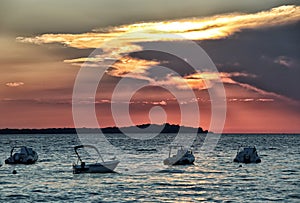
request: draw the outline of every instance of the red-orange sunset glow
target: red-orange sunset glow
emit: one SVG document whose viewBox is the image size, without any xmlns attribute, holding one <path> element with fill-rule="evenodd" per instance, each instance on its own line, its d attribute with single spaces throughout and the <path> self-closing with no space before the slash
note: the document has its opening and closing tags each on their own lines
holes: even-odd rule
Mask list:
<svg viewBox="0 0 300 203">
<path fill-rule="evenodd" d="M 99 126 L 106 127 L 116 125 L 111 109 L 113 91 L 118 82 L 125 78 L 135 84 L 146 85 L 135 93 L 129 102 L 131 118 L 135 125 L 152 122 L 149 116 L 153 107 L 158 106 L 165 110 L 165 123 L 181 124 L 180 105 L 198 104 L 199 112 L 189 112 L 189 119 L 193 119 L 195 114 L 200 115 L 200 121 L 195 127 L 209 128 L 212 117 L 212 100 L 209 90 L 222 82 L 226 95 L 226 118 L 223 132 L 229 133 L 250 132 L 277 133 L 275 132 L 300 133 L 300 107 L 299 78 L 300 72 L 299 39 L 300 5 L 275 5 L 271 7 L 242 12 L 226 11 L 219 13 L 214 12 L 201 15 L 180 15 L 150 19 L 142 16 L 135 20 L 122 21 L 115 23 L 94 24 L 90 27 L 82 27 L 72 31 L 58 27 L 51 31 L 42 27 L 31 32 L 9 30 L 0 36 L 1 47 L 0 66 L 0 128 L 31 128 L 74 127 L 72 112 L 72 97 L 74 84 L 80 69 L 84 65 L 90 68 L 104 68 L 100 64 L 115 60 L 114 64 L 107 68 L 94 98 L 88 98 L 82 102 L 82 106 L 93 103 L 95 107 Z M 218 72 L 213 72 L 201 66 L 203 71 L 192 71 L 184 59 L 178 59 L 153 53 L 143 53 L 146 44 L 165 42 L 179 42 L 183 39 L 192 41 L 203 48 L 216 66 Z M 189 88 L 195 95 L 195 99 L 179 102 L 171 92 L 162 87 L 171 85 L 179 95 L 184 95 Z M 90 54 L 98 47 L 99 53 L 90 58 Z M 118 97 L 120 98 L 129 94 L 126 89 Z M 154 123 L 161 123 L 159 115 L 153 115 L 158 118 Z M 114 49 L 107 45 L 110 41 L 114 44 Z M 86 78 L 86 85 L 94 79 Z M 55 27 L 55 21 L 48 25 Z M 80 127 L 99 127 L 86 125 Z M 169 71 L 174 69 L 176 75 Z M 166 65 L 169 69 L 163 69 Z"/>
</svg>

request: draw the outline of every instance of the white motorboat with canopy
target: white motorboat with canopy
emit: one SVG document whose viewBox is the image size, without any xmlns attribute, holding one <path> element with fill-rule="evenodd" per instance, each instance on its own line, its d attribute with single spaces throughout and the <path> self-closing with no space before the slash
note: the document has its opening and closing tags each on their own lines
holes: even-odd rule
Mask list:
<svg viewBox="0 0 300 203">
<path fill-rule="evenodd" d="M 104 161 L 99 151 L 95 146 L 91 145 L 81 145 L 73 147 L 78 158 L 76 163 L 73 164 L 73 172 L 74 174 L 83 173 L 113 173 L 115 168 L 116 168 L 119 163 L 119 161 L 118 160 Z M 88 164 L 82 160 L 78 152 L 78 149 L 82 149 L 83 148 L 91 148 L 95 150 L 97 152 L 98 156 L 98 157 L 95 163 Z M 98 162 L 99 158 L 101 159 L 101 162 Z"/>
<path fill-rule="evenodd" d="M 248 146 L 246 147 L 240 146 L 238 149 L 236 156 L 233 161 L 235 162 L 242 163 L 260 163 L 261 161 L 260 157 L 258 156 L 257 151 L 255 146 Z"/>
<path fill-rule="evenodd" d="M 5 163 L 8 164 L 34 164 L 38 159 L 38 154 L 31 148 L 24 146 L 20 147 L 13 147 L 10 154 L 10 157 L 5 160 Z M 18 148 L 20 148 L 20 151 L 13 154 L 13 152 Z"/>
<path fill-rule="evenodd" d="M 169 157 L 162 162 L 166 165 L 186 165 L 193 164 L 195 160 L 195 158 L 191 150 L 180 145 L 172 145 L 174 146 L 169 146 Z M 177 151 L 176 155 L 171 156 L 172 152 L 172 148 L 177 148 L 179 147 L 178 151 Z"/>
</svg>

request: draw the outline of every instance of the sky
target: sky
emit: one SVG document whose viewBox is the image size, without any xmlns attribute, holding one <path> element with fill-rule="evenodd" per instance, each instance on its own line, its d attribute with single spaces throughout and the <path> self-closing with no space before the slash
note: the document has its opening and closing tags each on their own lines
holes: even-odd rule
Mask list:
<svg viewBox="0 0 300 203">
<path fill-rule="evenodd" d="M 196 127 L 200 126 L 213 131 L 232 133 L 300 133 L 300 94 L 299 90 L 300 62 L 299 38 L 300 30 L 300 3 L 296 1 L 257 0 L 253 1 L 213 0 L 206 2 L 195 0 L 180 1 L 176 0 L 154 1 L 137 0 L 85 1 L 54 1 L 21 0 L 11 1 L 5 0 L 0 2 L 0 128 L 94 127 L 127 126 L 131 124 L 156 123 L 170 123 Z M 79 108 L 80 118 L 85 122 L 77 124 L 74 115 L 74 107 Z M 94 107 L 97 124 L 90 120 L 93 116 L 88 115 L 88 107 Z M 80 84 L 81 91 L 77 90 Z"/>
</svg>

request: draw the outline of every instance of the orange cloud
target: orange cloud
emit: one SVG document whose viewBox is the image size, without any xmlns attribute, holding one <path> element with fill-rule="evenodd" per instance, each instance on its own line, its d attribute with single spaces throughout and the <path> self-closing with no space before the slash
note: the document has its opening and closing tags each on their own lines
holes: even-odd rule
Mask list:
<svg viewBox="0 0 300 203">
<path fill-rule="evenodd" d="M 118 39 L 118 43 L 123 43 L 123 50 L 118 50 L 120 51 L 127 52 L 135 48 L 131 47 L 132 43 L 167 40 L 182 40 L 182 38 L 193 40 L 204 40 L 225 38 L 244 29 L 253 29 L 263 27 L 277 26 L 298 21 L 300 18 L 300 6 L 287 5 L 274 8 L 269 10 L 251 14 L 237 13 L 233 13 L 201 18 L 190 18 L 157 22 L 145 22 L 106 28 L 96 29 L 91 32 L 79 34 L 45 34 L 34 37 L 18 37 L 17 41 L 37 44 L 58 43 L 71 47 L 80 49 L 93 48 L 99 48 L 103 43 L 114 39 Z"/>
<path fill-rule="evenodd" d="M 24 85 L 24 83 L 22 82 L 9 82 L 5 84 L 7 87 L 18 87 Z"/>
<path fill-rule="evenodd" d="M 266 98 L 259 98 L 261 99 L 257 99 L 256 101 L 261 102 L 274 102 L 274 99 Z"/>
<path fill-rule="evenodd" d="M 180 89 L 184 89 L 189 88 L 202 90 L 200 89 L 207 89 L 211 87 L 214 84 L 221 81 L 224 83 L 237 84 L 239 83 L 235 81 L 231 78 L 234 77 L 238 77 L 236 76 L 245 77 L 255 77 L 255 75 L 243 73 L 235 72 L 230 73 L 220 72 L 200 72 L 192 74 L 191 74 L 184 77 L 179 77 L 175 76 L 169 78 L 169 81 L 165 81 L 166 84 L 177 84 L 177 85 Z"/>
<path fill-rule="evenodd" d="M 157 22 L 145 22 L 106 28 L 96 29 L 91 32 L 79 34 L 45 34 L 34 37 L 18 37 L 16 41 L 39 44 L 57 43 L 80 49 L 93 48 L 101 47 L 103 52 L 95 58 L 82 58 L 65 60 L 64 62 L 79 66 L 84 62 L 91 67 L 97 67 L 97 62 L 105 62 L 106 59 L 121 60 L 113 66 L 113 69 L 107 73 L 116 76 L 125 76 L 149 80 L 151 84 L 156 82 L 144 75 L 147 68 L 158 64 L 157 62 L 128 58 L 124 58 L 124 55 L 133 52 L 143 50 L 143 47 L 136 44 L 142 42 L 180 40 L 184 39 L 197 40 L 219 39 L 227 37 L 244 29 L 253 29 L 263 27 L 276 26 L 294 22 L 300 20 L 300 6 L 287 5 L 278 7 L 269 10 L 251 14 L 239 13 L 233 13 L 201 18 L 190 18 Z M 225 73 L 217 74 L 219 73 L 202 73 L 199 75 L 193 75 L 182 79 L 175 76 L 168 77 L 166 81 L 158 81 L 162 84 L 176 84 L 182 89 L 187 88 L 186 82 L 190 88 L 203 89 L 210 87 L 210 82 L 215 80 L 220 76 L 222 81 L 227 83 L 238 84 L 232 78 L 232 72 L 230 76 Z"/>
<path fill-rule="evenodd" d="M 148 80 L 151 78 L 147 79 L 146 76 L 142 77 L 140 76 L 144 75 L 144 74 L 149 67 L 154 66 L 159 64 L 159 62 L 155 61 L 146 60 L 134 58 L 127 56 L 126 56 L 117 61 L 117 63 L 113 64 L 112 69 L 113 67 L 113 69 L 107 72 L 109 74 L 113 76 L 121 77 L 125 76 L 128 77 L 144 79 Z"/>
<path fill-rule="evenodd" d="M 271 92 L 267 92 L 252 86 L 235 81 L 234 76 L 255 77 L 242 73 L 197 73 L 183 77 L 172 75 L 167 75 L 165 79 L 158 81 L 147 76 L 146 72 L 150 67 L 158 64 L 157 62 L 130 58 L 124 56 L 131 52 L 142 51 L 143 47 L 138 44 L 143 42 L 164 41 L 171 41 L 187 39 L 192 40 L 205 40 L 225 38 L 244 29 L 254 29 L 282 25 L 300 21 L 300 6 L 286 5 L 255 13 L 250 14 L 242 13 L 233 13 L 201 18 L 190 18 L 153 22 L 149 22 L 137 23 L 112 27 L 97 29 L 87 33 L 75 34 L 45 34 L 33 37 L 18 37 L 16 41 L 27 43 L 43 44 L 54 43 L 58 43 L 66 46 L 80 49 L 95 48 L 101 47 L 103 52 L 95 58 L 89 58 L 69 59 L 64 62 L 79 66 L 86 60 L 89 66 L 98 67 L 97 62 L 104 62 L 108 59 L 118 60 L 107 73 L 114 76 L 123 77 L 129 77 L 148 80 L 150 84 L 157 85 L 175 85 L 180 89 L 192 88 L 195 89 L 207 89 L 220 79 L 225 83 L 235 84 L 262 94 L 262 95 L 278 97 L 282 98 L 282 96 Z M 284 65 L 288 65 L 286 61 L 281 58 L 276 62 Z"/>
</svg>

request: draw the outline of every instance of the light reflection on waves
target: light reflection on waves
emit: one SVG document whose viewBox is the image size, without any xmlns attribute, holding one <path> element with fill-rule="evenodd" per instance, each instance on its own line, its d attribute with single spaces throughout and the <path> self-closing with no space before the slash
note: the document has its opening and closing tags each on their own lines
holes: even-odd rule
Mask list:
<svg viewBox="0 0 300 203">
<path fill-rule="evenodd" d="M 143 173 L 141 168 L 140 173 L 128 174 L 120 167 L 117 174 L 90 174 L 72 175 L 71 163 L 76 160 L 72 146 L 76 145 L 76 137 L 72 135 L 0 135 L 0 157 L 2 161 L 9 155 L 10 147 L 7 140 L 16 141 L 34 147 L 39 153 L 39 162 L 31 166 L 15 166 L 3 165 L 0 169 L 0 202 L 17 200 L 22 202 L 53 201 L 63 202 L 70 201 L 110 201 L 132 201 L 137 199 L 141 201 L 172 201 L 177 200 L 185 202 L 200 201 L 248 201 L 256 202 L 260 201 L 297 202 L 299 198 L 300 178 L 300 169 L 299 152 L 300 136 L 294 135 L 285 136 L 281 135 L 223 135 L 214 152 L 207 157 L 202 157 L 200 152 L 195 153 L 196 159 L 195 165 L 191 166 L 164 167 L 161 162 L 164 157 L 154 157 L 159 161 L 158 166 L 161 170 L 165 170 L 162 174 L 154 170 L 149 173 Z M 259 153 L 263 157 L 262 164 L 239 165 L 232 162 L 237 145 L 248 143 L 256 145 Z M 140 159 L 151 152 L 154 147 L 150 144 L 145 146 L 140 145 L 136 148 L 129 146 L 124 146 L 127 150 L 132 151 L 133 157 Z M 16 175 L 11 174 L 13 169 L 18 170 Z M 139 151 L 135 149 L 145 149 L 150 151 Z"/>
</svg>

